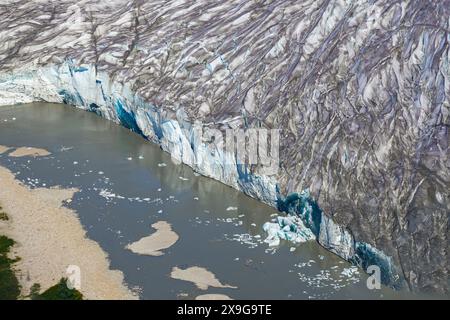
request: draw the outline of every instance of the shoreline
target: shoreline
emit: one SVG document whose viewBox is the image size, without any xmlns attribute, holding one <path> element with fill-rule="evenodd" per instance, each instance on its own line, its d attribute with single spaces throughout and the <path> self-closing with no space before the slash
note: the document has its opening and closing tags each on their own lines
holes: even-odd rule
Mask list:
<svg viewBox="0 0 450 320">
<path fill-rule="evenodd" d="M 10 218 L 8 222 L 0 222 L 0 232 L 5 235 L 15 240 L 16 244 L 11 251 L 11 255 L 20 257 L 19 261 L 14 264 L 14 270 L 21 286 L 21 294 L 24 296 L 29 294 L 31 286 L 35 283 L 39 283 L 44 291 L 52 286 L 62 278 L 67 277 L 66 270 L 69 265 L 79 266 L 81 273 L 81 285 L 79 290 L 87 300 L 108 299 L 117 300 L 138 298 L 124 284 L 123 275 L 121 271 L 110 269 L 108 256 L 96 242 L 87 238 L 76 212 L 63 206 L 62 202 L 72 198 L 77 189 L 46 188 L 30 189 L 15 178 L 14 174 L 7 168 L 0 166 L 0 202 Z"/>
</svg>

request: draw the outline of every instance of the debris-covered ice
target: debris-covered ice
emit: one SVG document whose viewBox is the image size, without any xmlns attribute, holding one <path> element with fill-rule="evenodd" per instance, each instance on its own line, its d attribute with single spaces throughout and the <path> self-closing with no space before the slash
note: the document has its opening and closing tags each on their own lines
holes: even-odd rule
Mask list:
<svg viewBox="0 0 450 320">
<path fill-rule="evenodd" d="M 314 235 L 310 229 L 306 228 L 300 218 L 293 216 L 282 217 L 281 215 L 276 218 L 276 222 L 267 222 L 263 225 L 263 229 L 268 235 L 264 242 L 268 243 L 270 247 L 279 245 L 281 239 L 291 241 L 295 243 L 300 243 L 315 239 Z"/>
</svg>

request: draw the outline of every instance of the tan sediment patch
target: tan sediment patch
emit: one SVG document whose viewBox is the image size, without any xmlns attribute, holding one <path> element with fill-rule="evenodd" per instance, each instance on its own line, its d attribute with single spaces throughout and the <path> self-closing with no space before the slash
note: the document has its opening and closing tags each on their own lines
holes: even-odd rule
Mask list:
<svg viewBox="0 0 450 320">
<path fill-rule="evenodd" d="M 1 154 L 9 150 L 11 148 L 6 146 L 0 145 L 0 146 L 0 154 Z"/>
<path fill-rule="evenodd" d="M 173 268 L 170 276 L 174 279 L 182 280 L 192 282 L 201 290 L 207 290 L 209 286 L 219 288 L 238 288 L 227 284 L 223 284 L 217 279 L 213 273 L 204 268 L 193 266 L 195 267 L 190 267 L 184 270 L 177 267 Z"/>
<path fill-rule="evenodd" d="M 12 253 L 21 258 L 15 265 L 15 270 L 22 288 L 22 294 L 27 295 L 32 284 L 39 283 L 44 290 L 57 283 L 61 277 L 66 276 L 66 270 L 69 265 L 75 265 L 80 267 L 81 275 L 81 291 L 86 299 L 136 299 L 123 283 L 123 274 L 119 271 L 109 269 L 109 261 L 106 254 L 97 243 L 87 238 L 82 226 L 75 212 L 62 206 L 62 201 L 72 198 L 77 189 L 60 189 L 56 188 L 31 190 L 19 182 L 9 170 L 0 166 L 0 202 L 11 219 L 9 225 L 1 227 L 0 232 L 17 241 Z"/>
<path fill-rule="evenodd" d="M 226 295 L 222 294 L 203 294 L 205 295 L 200 295 L 195 298 L 195 300 L 233 300 L 233 299 Z"/>
<path fill-rule="evenodd" d="M 165 221 L 159 221 L 151 225 L 152 228 L 156 229 L 156 232 L 147 237 L 145 237 L 134 243 L 128 245 L 125 247 L 133 252 L 144 255 L 159 256 L 165 254 L 159 250 L 170 248 L 169 247 L 176 243 L 179 237 L 172 229 L 170 224 Z"/>
<path fill-rule="evenodd" d="M 35 157 L 42 156 L 47 156 L 52 154 L 50 152 L 46 150 L 41 148 L 27 147 L 20 147 L 15 150 L 8 155 L 11 157 L 20 157 L 31 156 Z"/>
</svg>

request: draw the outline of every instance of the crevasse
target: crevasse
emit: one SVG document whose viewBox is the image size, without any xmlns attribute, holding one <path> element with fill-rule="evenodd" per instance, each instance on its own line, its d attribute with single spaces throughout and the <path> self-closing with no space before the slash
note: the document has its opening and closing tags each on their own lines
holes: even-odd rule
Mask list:
<svg viewBox="0 0 450 320">
<path fill-rule="evenodd" d="M 308 190 L 286 195 L 281 195 L 275 177 L 247 173 L 243 178 L 242 169 L 236 162 L 233 155 L 224 154 L 216 147 L 217 152 L 211 152 L 211 146 L 197 138 L 193 132 L 193 128 L 184 118 L 182 112 L 170 113 L 165 109 L 147 103 L 133 92 L 128 86 L 115 82 L 105 72 L 99 72 L 91 65 L 78 65 L 71 59 L 60 65 L 51 65 L 34 69 L 18 70 L 0 76 L 0 105 L 8 105 L 41 101 L 69 104 L 91 112 L 122 125 L 158 145 L 175 159 L 187 165 L 200 174 L 220 181 L 289 215 L 299 217 L 304 225 L 309 229 L 304 236 L 309 239 L 315 237 L 319 244 L 344 259 L 366 270 L 369 265 L 377 265 L 381 268 L 382 283 L 397 288 L 403 287 L 404 281 L 391 259 L 382 252 L 366 243 L 357 241 L 350 232 L 337 224 L 321 210 L 319 206 L 310 196 Z"/>
</svg>

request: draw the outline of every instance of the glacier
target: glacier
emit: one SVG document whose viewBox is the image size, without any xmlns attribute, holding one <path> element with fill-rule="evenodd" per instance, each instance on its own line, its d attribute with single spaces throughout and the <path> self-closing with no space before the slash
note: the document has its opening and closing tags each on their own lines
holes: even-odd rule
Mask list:
<svg viewBox="0 0 450 320">
<path fill-rule="evenodd" d="M 369 259 L 367 254 L 357 254 L 355 248 L 356 244 L 351 234 L 344 228 L 334 223 L 332 219 L 323 214 L 311 198 L 307 190 L 291 194 L 285 199 L 280 193 L 276 179 L 272 177 L 253 175 L 243 178 L 239 172 L 239 166 L 232 155 L 211 154 L 210 147 L 203 141 L 196 141 L 191 127 L 182 128 L 183 122 L 178 119 L 170 119 L 157 108 L 133 93 L 127 85 L 117 84 L 110 80 L 107 73 L 97 73 L 92 65 L 78 66 L 72 59 L 58 66 L 52 65 L 36 69 L 28 69 L 0 76 L 0 105 L 9 105 L 41 101 L 70 104 L 84 110 L 93 112 L 98 115 L 122 125 L 152 142 L 159 144 L 164 151 L 169 153 L 173 159 L 187 165 L 202 175 L 222 182 L 277 209 L 301 218 L 298 222 L 281 217 L 275 225 L 265 225 L 265 232 L 278 234 L 271 244 L 279 244 L 279 239 L 289 240 L 297 243 L 315 239 L 323 246 L 344 259 L 361 267 L 367 267 L 371 258 L 379 267 L 386 266 L 382 270 L 384 284 L 397 288 L 403 288 L 399 274 L 391 260 L 380 251 L 372 251 Z M 296 232 L 281 232 L 285 226 L 296 229 Z"/>
<path fill-rule="evenodd" d="M 373 263 L 381 267 L 383 283 L 398 288 L 448 293 L 448 234 L 450 206 L 449 110 L 450 80 L 449 36 L 450 1 L 418 1 L 314 0 L 228 1 L 136 1 L 116 0 L 101 4 L 91 0 L 5 0 L 0 5 L 1 28 L 0 35 L 0 106 L 41 101 L 70 104 L 120 124 L 158 145 L 176 161 L 187 165 L 200 174 L 218 180 L 291 216 L 299 217 L 317 241 L 330 251 L 364 269 Z M 232 154 L 224 154 L 216 143 L 196 138 L 193 123 L 200 120 L 205 128 L 220 129 L 282 128 L 279 173 L 268 175 L 259 166 L 241 167 Z"/>
</svg>

